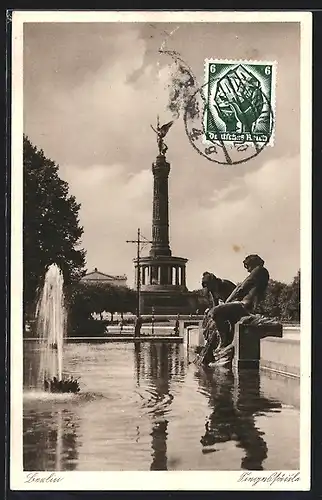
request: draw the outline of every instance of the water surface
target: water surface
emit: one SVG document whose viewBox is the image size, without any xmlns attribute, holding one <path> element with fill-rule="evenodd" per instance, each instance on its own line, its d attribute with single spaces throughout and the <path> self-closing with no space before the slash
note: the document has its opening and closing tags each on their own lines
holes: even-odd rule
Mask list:
<svg viewBox="0 0 322 500">
<path fill-rule="evenodd" d="M 145 343 L 136 345 L 124 343 L 95 344 L 83 343 L 66 345 L 64 353 L 64 371 L 69 375 L 80 377 L 81 395 L 45 395 L 34 390 L 40 349 L 35 342 L 25 342 L 24 373 L 24 470 L 64 471 L 159 470 L 290 470 L 299 468 L 299 433 L 298 382 L 290 379 L 270 378 L 264 372 L 259 375 L 251 371 L 240 372 L 203 370 L 188 362 L 184 345 Z"/>
</svg>

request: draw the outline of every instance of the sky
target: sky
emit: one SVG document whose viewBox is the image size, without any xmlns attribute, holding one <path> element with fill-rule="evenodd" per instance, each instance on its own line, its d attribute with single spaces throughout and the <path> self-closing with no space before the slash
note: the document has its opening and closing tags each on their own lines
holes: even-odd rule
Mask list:
<svg viewBox="0 0 322 500">
<path fill-rule="evenodd" d="M 146 238 L 151 239 L 153 179 L 151 166 L 157 154 L 155 136 L 149 124 L 155 124 L 158 113 L 163 123 L 174 118 L 167 108 L 173 59 L 157 51 L 166 39 L 167 48 L 178 51 L 191 68 L 201 86 L 204 82 L 204 58 L 276 61 L 277 67 L 274 146 L 265 148 L 256 158 L 239 165 L 218 165 L 199 155 L 192 147 L 185 133 L 182 116 L 176 119 L 167 137 L 167 159 L 171 164 L 169 181 L 171 250 L 174 256 L 187 258 L 187 285 L 189 289 L 199 288 L 202 274 L 206 269 L 220 277 L 238 281 L 244 278 L 243 258 L 251 252 L 261 255 L 273 279 L 290 283 L 300 266 L 300 31 L 297 23 L 124 23 L 43 23 L 24 24 L 24 132 L 34 144 L 59 165 L 59 176 L 69 183 L 70 191 L 81 205 L 80 222 L 84 229 L 82 244 L 87 253 L 87 268 L 90 272 L 95 267 L 108 274 L 128 274 L 128 285 L 133 285 L 134 273 L 132 260 L 136 254 L 136 246 L 125 241 L 135 239 L 138 226 Z M 175 28 L 175 32 L 169 37 L 165 35 Z"/>
</svg>

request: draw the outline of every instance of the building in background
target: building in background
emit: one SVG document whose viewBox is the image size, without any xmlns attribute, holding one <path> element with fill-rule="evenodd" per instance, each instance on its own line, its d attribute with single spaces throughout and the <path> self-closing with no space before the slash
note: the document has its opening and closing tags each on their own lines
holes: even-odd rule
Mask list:
<svg viewBox="0 0 322 500">
<path fill-rule="evenodd" d="M 127 276 L 125 275 L 109 275 L 104 273 L 100 271 L 96 268 L 95 267 L 93 271 L 88 273 L 82 277 L 80 281 L 83 282 L 91 284 L 103 283 L 107 283 L 112 285 L 123 286 L 127 286 Z"/>
</svg>

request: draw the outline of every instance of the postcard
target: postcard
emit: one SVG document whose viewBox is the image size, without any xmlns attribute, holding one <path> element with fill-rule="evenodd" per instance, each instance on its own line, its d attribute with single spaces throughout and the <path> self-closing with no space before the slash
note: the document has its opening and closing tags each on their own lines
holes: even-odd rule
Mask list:
<svg viewBox="0 0 322 500">
<path fill-rule="evenodd" d="M 311 131 L 312 35 L 310 12 L 75 11 L 16 11 L 12 13 L 11 245 L 10 378 L 10 489 L 15 490 L 260 490 L 306 490 L 310 489 L 311 259 Z"/>
</svg>

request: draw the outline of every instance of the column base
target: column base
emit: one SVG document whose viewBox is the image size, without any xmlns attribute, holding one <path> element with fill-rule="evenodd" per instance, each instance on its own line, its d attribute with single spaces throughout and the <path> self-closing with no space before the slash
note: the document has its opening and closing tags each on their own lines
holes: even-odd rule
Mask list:
<svg viewBox="0 0 322 500">
<path fill-rule="evenodd" d="M 166 315 L 189 314 L 193 313 L 195 309 L 193 299 L 187 291 L 175 289 L 173 286 L 174 289 L 158 290 L 149 290 L 141 292 L 141 314 L 151 314 L 153 308 L 155 315 Z"/>
</svg>

